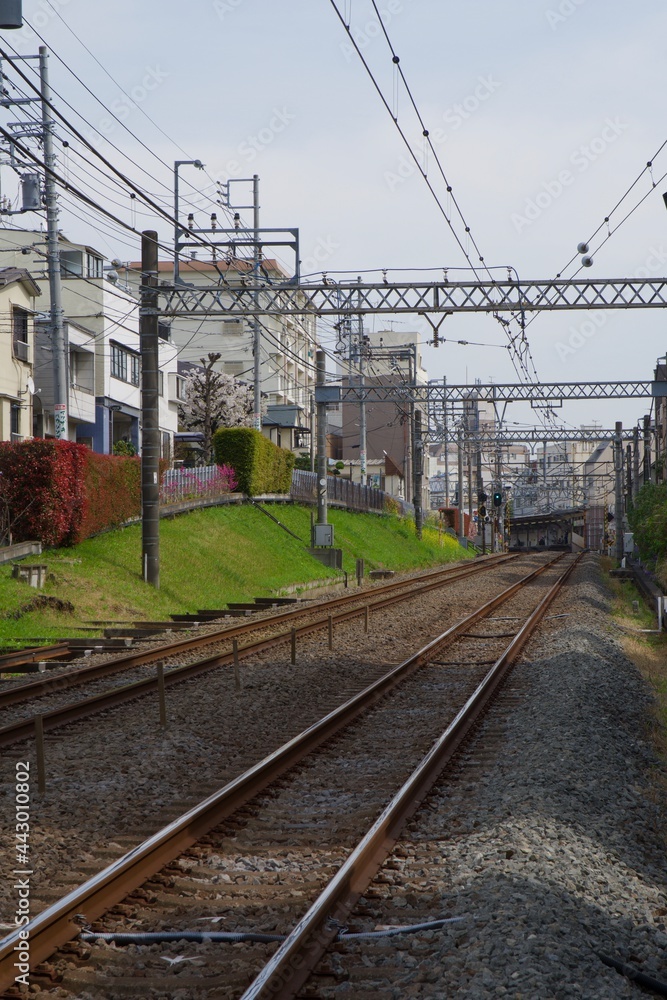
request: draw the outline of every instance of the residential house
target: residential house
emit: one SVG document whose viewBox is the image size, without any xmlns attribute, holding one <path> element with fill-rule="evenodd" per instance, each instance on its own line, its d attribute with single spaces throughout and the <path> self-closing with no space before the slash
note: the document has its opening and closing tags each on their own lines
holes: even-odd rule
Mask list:
<svg viewBox="0 0 667 1000">
<path fill-rule="evenodd" d="M 32 436 L 32 410 L 34 386 L 34 318 L 36 297 L 40 295 L 41 289 L 25 268 L 11 266 L 0 269 L 0 313 L 3 335 L 0 339 L 0 441 L 19 441 Z"/>
<path fill-rule="evenodd" d="M 118 285 L 118 273 L 106 264 L 104 256 L 93 248 L 60 238 L 62 300 L 69 369 L 68 437 L 102 453 L 109 453 L 120 440 L 141 451 L 140 420 L 141 415 L 139 305 L 135 295 Z M 48 285 L 46 297 L 36 328 L 34 381 L 40 393 L 35 406 L 34 434 L 52 437 L 54 433 L 53 347 L 50 330 Z M 177 396 L 178 392 L 177 349 L 170 339 L 169 327 L 161 324 L 159 348 L 161 454 L 170 461 L 173 453 L 173 436 L 177 428 Z M 6 229 L 7 241 L 13 243 L 15 260 L 29 263 L 34 273 L 44 274 L 46 265 L 46 235 L 42 232 Z"/>
</svg>

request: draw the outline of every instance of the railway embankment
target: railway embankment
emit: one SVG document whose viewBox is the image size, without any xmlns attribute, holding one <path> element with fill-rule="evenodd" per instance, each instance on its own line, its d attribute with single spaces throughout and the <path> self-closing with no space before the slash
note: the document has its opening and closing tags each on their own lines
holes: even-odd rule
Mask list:
<svg viewBox="0 0 667 1000">
<path fill-rule="evenodd" d="M 0 645 L 9 646 L 12 640 L 95 635 L 95 622 L 168 619 L 171 614 L 225 606 L 229 602 L 241 602 L 290 590 L 342 584 L 345 573 L 354 577 L 357 558 L 364 559 L 366 572 L 381 568 L 405 573 L 470 556 L 453 538 L 427 526 L 421 543 L 415 538 L 413 522 L 395 517 L 331 510 L 330 519 L 336 530 L 336 545 L 343 549 L 343 572 L 330 570 L 307 553 L 310 535 L 310 508 L 294 505 L 278 505 L 273 513 L 290 533 L 252 507 L 235 505 L 196 511 L 161 523 L 160 588 L 157 592 L 141 579 L 141 527 L 135 525 L 91 538 L 74 547 L 46 550 L 38 558 L 46 567 L 45 585 L 37 590 L 11 576 L 11 565 L 0 566 Z"/>
</svg>

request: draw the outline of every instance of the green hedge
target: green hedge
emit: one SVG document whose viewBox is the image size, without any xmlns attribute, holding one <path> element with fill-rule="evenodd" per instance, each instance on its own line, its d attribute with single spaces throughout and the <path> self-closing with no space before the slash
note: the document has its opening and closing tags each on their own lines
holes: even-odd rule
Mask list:
<svg viewBox="0 0 667 1000">
<path fill-rule="evenodd" d="M 279 493 L 286 494 L 290 492 L 292 471 L 296 457 L 292 452 L 277 446 L 257 430 L 249 428 L 221 428 L 214 433 L 213 440 L 215 459 L 218 465 L 230 465 L 235 471 L 240 491 L 250 496 L 266 493 Z"/>
</svg>

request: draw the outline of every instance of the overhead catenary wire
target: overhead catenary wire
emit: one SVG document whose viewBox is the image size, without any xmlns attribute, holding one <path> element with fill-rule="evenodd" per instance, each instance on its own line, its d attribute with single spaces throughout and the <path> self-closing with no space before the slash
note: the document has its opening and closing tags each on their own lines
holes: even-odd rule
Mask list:
<svg viewBox="0 0 667 1000">
<path fill-rule="evenodd" d="M 385 108 L 389 114 L 420 174 L 428 188 L 458 245 L 479 281 L 478 271 L 451 220 L 428 176 L 428 172 L 424 168 L 399 122 L 352 32 L 349 24 L 345 20 L 335 0 L 329 0 L 347 34 Z M 401 77 L 416 115 L 422 128 L 422 132 L 437 163 L 449 195 L 463 225 L 466 235 L 476 250 L 479 262 L 486 268 L 486 264 L 463 214 L 445 173 L 422 116 L 410 89 L 375 0 L 371 1 L 392 56 L 392 61 Z M 496 314 L 494 318 L 501 322 L 514 349 L 514 355 L 510 354 L 517 375 L 521 378 L 517 363 L 530 382 L 532 379 L 528 367 L 515 343 L 519 333 L 513 339 L 509 332 L 506 320 Z M 522 344 L 532 366 L 536 378 L 537 374 L 528 343 L 522 335 Z"/>
</svg>

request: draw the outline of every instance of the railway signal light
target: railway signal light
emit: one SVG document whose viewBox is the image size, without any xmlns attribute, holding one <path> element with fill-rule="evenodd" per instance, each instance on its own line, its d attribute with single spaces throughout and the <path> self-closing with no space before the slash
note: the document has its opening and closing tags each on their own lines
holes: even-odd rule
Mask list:
<svg viewBox="0 0 667 1000">
<path fill-rule="evenodd" d="M 485 517 L 487 513 L 487 508 L 483 505 L 479 507 L 478 514 L 479 517 Z"/>
<path fill-rule="evenodd" d="M 488 498 L 486 493 L 482 491 L 481 490 L 478 494 L 478 503 L 481 505 L 485 504 Z"/>
<path fill-rule="evenodd" d="M 493 503 L 495 507 L 501 507 L 503 500 L 502 496 L 502 492 L 497 490 L 493 495 Z"/>
</svg>

